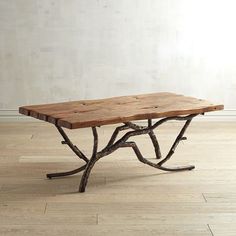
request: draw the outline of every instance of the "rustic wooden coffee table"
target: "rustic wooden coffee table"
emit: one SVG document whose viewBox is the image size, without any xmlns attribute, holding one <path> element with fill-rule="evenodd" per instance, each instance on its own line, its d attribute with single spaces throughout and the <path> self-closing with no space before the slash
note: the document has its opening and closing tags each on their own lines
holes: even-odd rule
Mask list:
<svg viewBox="0 0 236 236">
<path fill-rule="evenodd" d="M 193 165 L 178 167 L 167 167 L 163 165 L 173 154 L 180 141 L 185 139 L 184 134 L 190 123 L 195 116 L 209 112 L 223 109 L 223 105 L 216 105 L 204 100 L 170 93 L 155 93 L 151 94 L 126 96 L 95 100 L 87 100 L 41 105 L 24 106 L 19 108 L 19 113 L 29 116 L 54 124 L 63 138 L 62 144 L 68 145 L 75 154 L 80 158 L 84 160 L 86 164 L 74 170 L 66 172 L 46 174 L 48 178 L 58 177 L 72 175 L 84 170 L 79 187 L 79 192 L 84 192 L 87 184 L 90 173 L 95 163 L 101 158 L 110 154 L 120 148 L 125 147 L 131 147 L 134 151 L 139 161 L 152 167 L 166 171 L 177 171 L 190 170 L 195 169 Z M 162 159 L 160 148 L 154 130 L 156 128 L 165 122 L 172 120 L 186 121 L 166 156 Z M 86 157 L 85 155 L 78 147 L 74 145 L 66 134 L 62 127 L 72 129 L 91 127 L 94 139 L 93 151 L 91 158 Z M 156 164 L 144 158 L 135 142 L 129 141 L 130 137 L 145 134 L 149 136 L 154 147 L 155 155 L 157 159 L 161 159 Z M 103 149 L 98 151 L 98 136 L 96 127 L 118 123 L 124 123 L 115 129 L 108 143 Z M 147 126 L 141 126 L 130 122 L 136 120 L 143 120 L 147 119 Z M 119 131 L 128 130 L 121 138 L 117 139 Z M 158 119 L 153 124 L 152 119 Z"/>
</svg>

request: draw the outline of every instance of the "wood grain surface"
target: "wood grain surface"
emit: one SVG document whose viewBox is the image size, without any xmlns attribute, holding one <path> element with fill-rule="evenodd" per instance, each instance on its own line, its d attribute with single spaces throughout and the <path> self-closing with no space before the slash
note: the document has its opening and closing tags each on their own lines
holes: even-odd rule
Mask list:
<svg viewBox="0 0 236 236">
<path fill-rule="evenodd" d="M 135 120 L 150 119 L 175 116 L 184 115 L 197 114 L 224 109 L 223 105 L 217 104 L 213 104 L 208 101 L 176 94 L 163 92 L 164 93 L 158 93 L 138 95 L 126 96 L 94 100 L 86 100 L 49 104 L 25 106 L 19 108 L 19 113 L 29 116 L 55 124 L 59 125 L 59 126 L 71 129 L 88 127 L 119 123 Z"/>
</svg>

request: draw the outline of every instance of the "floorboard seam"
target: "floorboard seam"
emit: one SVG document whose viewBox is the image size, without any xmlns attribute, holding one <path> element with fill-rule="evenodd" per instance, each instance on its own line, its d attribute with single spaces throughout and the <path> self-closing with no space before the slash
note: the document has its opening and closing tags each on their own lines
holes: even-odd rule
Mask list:
<svg viewBox="0 0 236 236">
<path fill-rule="evenodd" d="M 47 208 L 47 204 L 46 202 L 44 210 L 44 215 L 46 212 Z"/>
<path fill-rule="evenodd" d="M 204 194 L 205 193 L 202 193 L 203 199 L 204 197 L 205 202 L 207 202 L 207 200 Z"/>
<path fill-rule="evenodd" d="M 214 235 L 211 229 L 209 224 L 207 224 L 207 226 L 212 236 L 214 236 Z"/>
</svg>

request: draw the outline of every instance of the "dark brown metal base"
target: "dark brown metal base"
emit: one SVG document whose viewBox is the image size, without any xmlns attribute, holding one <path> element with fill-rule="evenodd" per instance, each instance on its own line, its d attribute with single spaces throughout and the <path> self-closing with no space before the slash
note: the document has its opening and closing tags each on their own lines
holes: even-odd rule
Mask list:
<svg viewBox="0 0 236 236">
<path fill-rule="evenodd" d="M 113 133 L 109 141 L 105 147 L 101 151 L 97 151 L 98 145 L 98 136 L 96 127 L 92 127 L 92 129 L 94 140 L 93 150 L 91 158 L 89 159 L 74 145 L 72 143 L 62 128 L 58 126 L 56 126 L 59 132 L 63 138 L 62 144 L 67 144 L 78 157 L 84 160 L 86 164 L 78 168 L 71 171 L 66 172 L 56 173 L 47 174 L 47 178 L 62 177 L 75 174 L 84 170 L 80 183 L 79 192 L 83 192 L 85 191 L 89 176 L 92 169 L 96 162 L 101 158 L 110 154 L 120 148 L 127 147 L 132 148 L 136 155 L 139 161 L 143 163 L 151 166 L 158 169 L 166 171 L 178 171 L 191 170 L 195 168 L 193 165 L 178 167 L 164 167 L 163 164 L 171 158 L 174 153 L 176 148 L 181 140 L 186 140 L 187 138 L 183 135 L 194 117 L 199 114 L 191 114 L 193 115 L 171 117 L 165 118 L 158 121 L 152 125 L 152 121 L 150 118 L 148 121 L 148 126 L 140 126 L 130 122 L 124 123 L 124 125 L 117 127 Z M 144 158 L 135 142 L 128 141 L 130 137 L 139 135 L 148 134 L 151 140 L 154 147 L 155 154 L 157 159 L 162 159 L 159 143 L 153 130 L 165 122 L 172 120 L 182 120 L 186 121 L 183 127 L 175 140 L 168 153 L 160 162 L 154 163 Z M 132 129 L 129 131 L 116 141 L 119 132 L 128 129 Z"/>
</svg>

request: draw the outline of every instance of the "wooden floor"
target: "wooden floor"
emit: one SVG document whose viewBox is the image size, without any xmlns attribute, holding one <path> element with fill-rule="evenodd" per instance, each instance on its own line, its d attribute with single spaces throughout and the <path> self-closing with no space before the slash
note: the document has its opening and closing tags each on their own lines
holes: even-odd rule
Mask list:
<svg viewBox="0 0 236 236">
<path fill-rule="evenodd" d="M 203 236 L 236 235 L 236 123 L 202 122 L 194 122 L 187 132 L 188 140 L 181 142 L 168 165 L 195 164 L 196 170 L 176 173 L 169 173 L 158 170 L 140 163 L 130 149 L 122 149 L 99 161 L 93 170 L 85 193 L 77 193 L 81 174 L 69 177 L 49 180 L 45 178 L 46 173 L 70 170 L 81 165 L 83 161 L 77 160 L 68 148 L 60 144 L 61 138 L 52 125 L 41 122 L 29 123 L 0 123 L 0 235 L 28 235 L 32 236 L 39 235 L 69 235 L 120 235 Z M 180 127 L 178 123 L 169 123 L 160 128 L 156 133 L 163 148 L 165 154 Z M 86 153 L 91 153 L 92 137 L 90 129 L 68 131 L 75 143 Z M 147 135 L 136 139 L 144 155 L 153 160 L 154 154 Z M 110 135 L 114 126 L 107 126 L 99 129 L 99 146 L 102 147 Z"/>
</svg>

